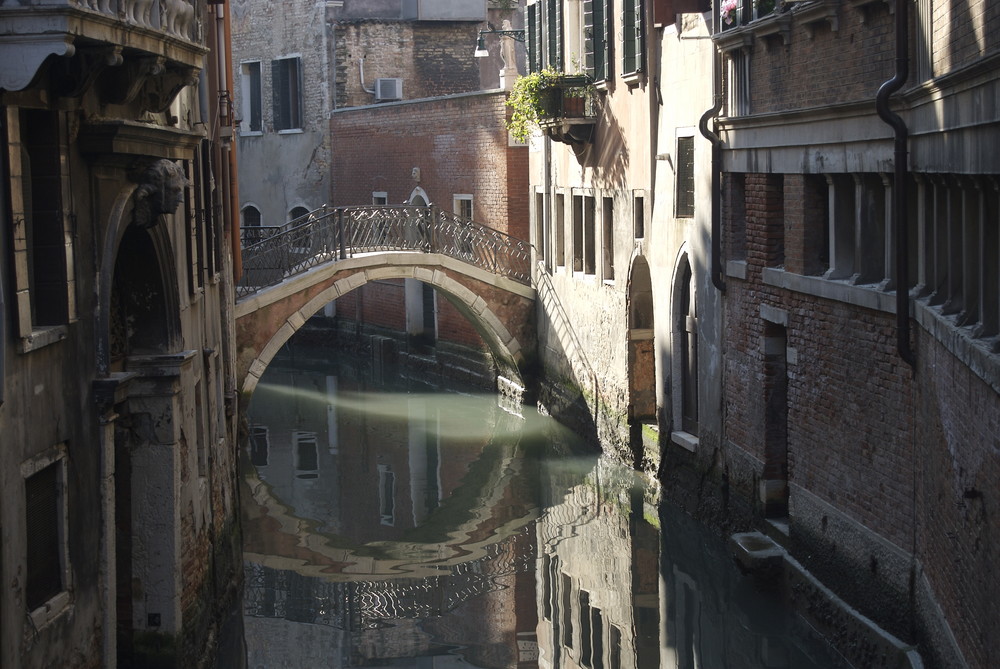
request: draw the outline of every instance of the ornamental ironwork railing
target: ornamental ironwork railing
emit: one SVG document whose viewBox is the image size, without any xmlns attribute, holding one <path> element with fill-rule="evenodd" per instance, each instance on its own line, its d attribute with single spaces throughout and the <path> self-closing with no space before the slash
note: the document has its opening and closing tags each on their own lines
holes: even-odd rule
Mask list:
<svg viewBox="0 0 1000 669">
<path fill-rule="evenodd" d="M 236 293 L 240 298 L 321 265 L 369 253 L 390 252 L 440 253 L 526 285 L 530 284 L 530 245 L 524 241 L 433 206 L 399 205 L 372 205 L 353 207 L 322 207 L 276 230 L 261 231 L 261 238 L 242 249 L 243 273 Z"/>
</svg>

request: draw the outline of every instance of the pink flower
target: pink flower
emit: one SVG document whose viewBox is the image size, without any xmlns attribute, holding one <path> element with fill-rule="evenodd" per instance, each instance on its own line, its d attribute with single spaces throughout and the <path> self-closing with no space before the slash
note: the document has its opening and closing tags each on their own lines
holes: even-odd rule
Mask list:
<svg viewBox="0 0 1000 669">
<path fill-rule="evenodd" d="M 727 25 L 731 25 L 734 21 L 734 17 L 733 15 L 737 9 L 739 4 L 739 0 L 724 0 L 720 6 L 720 16 Z"/>
</svg>

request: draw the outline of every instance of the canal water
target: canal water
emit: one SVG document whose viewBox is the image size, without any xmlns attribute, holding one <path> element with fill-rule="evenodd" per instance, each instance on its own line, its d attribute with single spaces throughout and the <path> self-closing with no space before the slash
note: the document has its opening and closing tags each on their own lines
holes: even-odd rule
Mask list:
<svg viewBox="0 0 1000 669">
<path fill-rule="evenodd" d="M 328 351 L 295 345 L 284 350 L 269 366 L 249 406 L 250 442 L 242 460 L 245 581 L 244 621 L 249 668 L 352 667 L 486 668 L 559 667 L 666 669 L 824 669 L 846 666 L 799 618 L 737 569 L 722 540 L 660 500 L 656 485 L 626 468 L 581 447 L 583 440 L 526 407 L 520 417 L 500 408 L 494 395 L 441 387 L 354 360 L 330 360 Z"/>
</svg>

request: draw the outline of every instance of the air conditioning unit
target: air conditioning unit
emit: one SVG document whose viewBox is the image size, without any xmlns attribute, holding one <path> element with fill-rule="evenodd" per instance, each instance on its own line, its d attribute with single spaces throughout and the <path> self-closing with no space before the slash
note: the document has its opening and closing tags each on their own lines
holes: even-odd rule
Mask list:
<svg viewBox="0 0 1000 669">
<path fill-rule="evenodd" d="M 402 91 L 402 79 L 398 78 L 378 78 L 375 82 L 375 98 L 377 102 L 401 100 L 403 96 Z"/>
</svg>

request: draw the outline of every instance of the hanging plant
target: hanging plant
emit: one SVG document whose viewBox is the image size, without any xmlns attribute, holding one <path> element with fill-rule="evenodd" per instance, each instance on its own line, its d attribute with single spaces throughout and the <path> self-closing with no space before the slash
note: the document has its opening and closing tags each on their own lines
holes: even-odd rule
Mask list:
<svg viewBox="0 0 1000 669">
<path fill-rule="evenodd" d="M 589 77 L 583 74 L 566 74 L 552 68 L 548 68 L 517 78 L 506 103 L 513 111 L 507 123 L 507 128 L 518 142 L 526 142 L 534 129 L 547 119 L 585 116 L 595 94 L 595 88 Z"/>
</svg>

